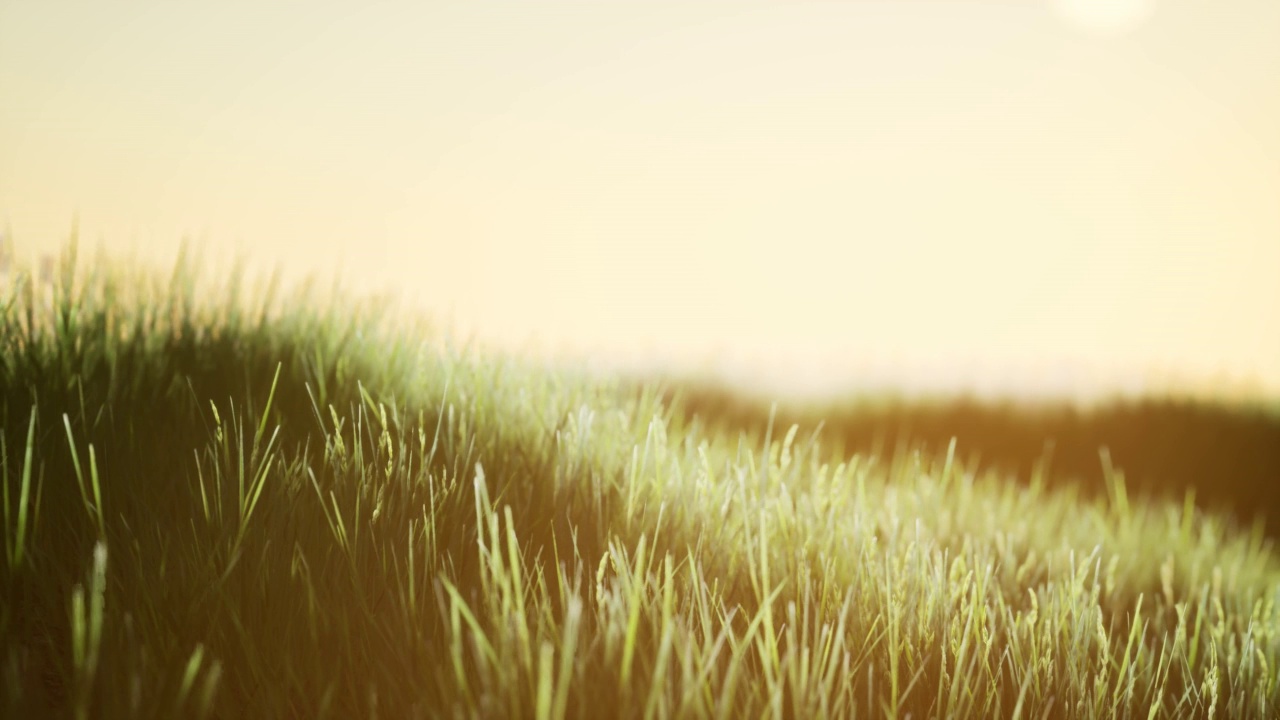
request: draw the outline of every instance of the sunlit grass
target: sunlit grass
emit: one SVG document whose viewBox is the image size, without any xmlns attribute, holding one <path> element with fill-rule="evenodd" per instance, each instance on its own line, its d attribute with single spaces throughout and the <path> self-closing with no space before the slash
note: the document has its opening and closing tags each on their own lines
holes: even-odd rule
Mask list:
<svg viewBox="0 0 1280 720">
<path fill-rule="evenodd" d="M 662 403 L 660 395 L 465 350 L 418 320 L 304 289 L 293 293 L 209 288 L 187 260 L 167 279 L 117 268 L 77 273 L 71 254 L 47 284 L 21 272 L 9 281 L 0 329 L 3 516 L 0 691 L 4 716 L 399 717 L 1272 717 L 1280 700 L 1280 569 L 1269 541 L 1187 501 L 1154 502 L 1130 495 L 1121 471 L 1107 470 L 1105 494 L 1089 494 L 1043 470 L 1015 479 L 975 466 L 954 443 L 942 452 L 844 455 L 824 448 L 821 432 L 771 423 L 760 436 L 713 431 Z"/>
</svg>

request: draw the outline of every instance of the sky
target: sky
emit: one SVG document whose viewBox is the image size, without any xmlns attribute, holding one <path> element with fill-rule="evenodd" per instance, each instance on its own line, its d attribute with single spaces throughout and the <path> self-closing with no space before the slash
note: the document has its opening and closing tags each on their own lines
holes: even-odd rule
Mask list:
<svg viewBox="0 0 1280 720">
<path fill-rule="evenodd" d="M 1280 396 L 1280 4 L 1274 0 L 1094 0 L 667 2 L 121 2 L 8 0 L 0 8 L 0 223 L 23 253 L 56 252 L 77 221 L 82 243 L 165 265 L 185 239 L 211 258 L 245 255 L 255 269 L 281 267 L 289 279 L 340 272 L 355 293 L 391 291 L 484 343 L 513 352 L 585 358 L 608 367 L 706 371 L 772 388 L 807 392 L 866 386 L 1047 394 L 1141 389 L 1145 383 L 1237 383 Z"/>
</svg>

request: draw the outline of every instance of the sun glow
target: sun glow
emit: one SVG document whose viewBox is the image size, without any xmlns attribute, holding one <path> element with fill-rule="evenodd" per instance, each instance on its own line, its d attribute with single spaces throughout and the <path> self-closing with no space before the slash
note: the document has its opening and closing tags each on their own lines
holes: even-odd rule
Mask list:
<svg viewBox="0 0 1280 720">
<path fill-rule="evenodd" d="M 1116 36 L 1135 30 L 1152 15 L 1156 6 L 1156 0 L 1052 0 L 1056 9 L 1065 19 L 1086 31 L 1097 35 Z"/>
</svg>

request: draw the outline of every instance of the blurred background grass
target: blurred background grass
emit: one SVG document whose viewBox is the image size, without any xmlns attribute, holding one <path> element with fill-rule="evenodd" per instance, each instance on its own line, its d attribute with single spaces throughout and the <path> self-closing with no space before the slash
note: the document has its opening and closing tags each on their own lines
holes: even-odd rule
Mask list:
<svg viewBox="0 0 1280 720">
<path fill-rule="evenodd" d="M 1230 513 L 1244 526 L 1260 520 L 1271 537 L 1280 533 L 1280 404 L 1262 399 L 1247 401 L 1171 395 L 1114 397 L 1083 404 L 1066 399 L 1026 401 L 955 394 L 912 397 L 887 393 L 772 399 L 767 394 L 729 383 L 671 376 L 660 381 L 665 401 L 673 404 L 676 414 L 716 431 L 762 438 L 772 425 L 775 437 L 795 423 L 805 432 L 818 431 L 824 442 L 847 454 L 880 454 L 906 450 L 944 452 L 955 437 L 959 456 L 1024 481 L 1041 472 L 1059 483 L 1075 481 L 1084 493 L 1107 493 L 1104 470 L 1106 460 L 1123 473 L 1130 494 L 1181 501 L 1193 492 L 1196 505 Z"/>
</svg>

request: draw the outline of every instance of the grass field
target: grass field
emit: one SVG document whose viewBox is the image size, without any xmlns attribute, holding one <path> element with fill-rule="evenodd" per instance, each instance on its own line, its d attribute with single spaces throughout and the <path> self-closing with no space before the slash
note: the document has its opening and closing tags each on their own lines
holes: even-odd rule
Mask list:
<svg viewBox="0 0 1280 720">
<path fill-rule="evenodd" d="M 1217 459 L 1224 471 L 1159 496 L 1131 487 L 1117 466 L 1056 470 L 1062 457 L 1028 463 L 946 440 L 921 453 L 895 441 L 882 452 L 864 451 L 842 431 L 818 430 L 811 415 L 724 410 L 687 392 L 673 405 L 659 386 L 642 388 L 473 352 L 410 316 L 306 289 L 284 294 L 203 279 L 188 260 L 164 277 L 99 264 L 78 274 L 70 252 L 46 283 L 19 271 L 7 281 L 0 331 L 0 474 L 3 478 L 3 556 L 0 560 L 0 714 L 6 717 L 602 717 L 1171 717 L 1268 718 L 1280 713 L 1280 570 L 1267 526 L 1213 511 L 1196 499 L 1251 485 L 1243 467 L 1267 480 L 1269 460 Z M 1262 434 L 1275 432 L 1273 414 L 1223 414 Z M 852 427 L 864 416 L 850 411 L 828 419 L 833 428 Z M 1149 453 L 1183 446 L 1155 439 Z"/>
</svg>

